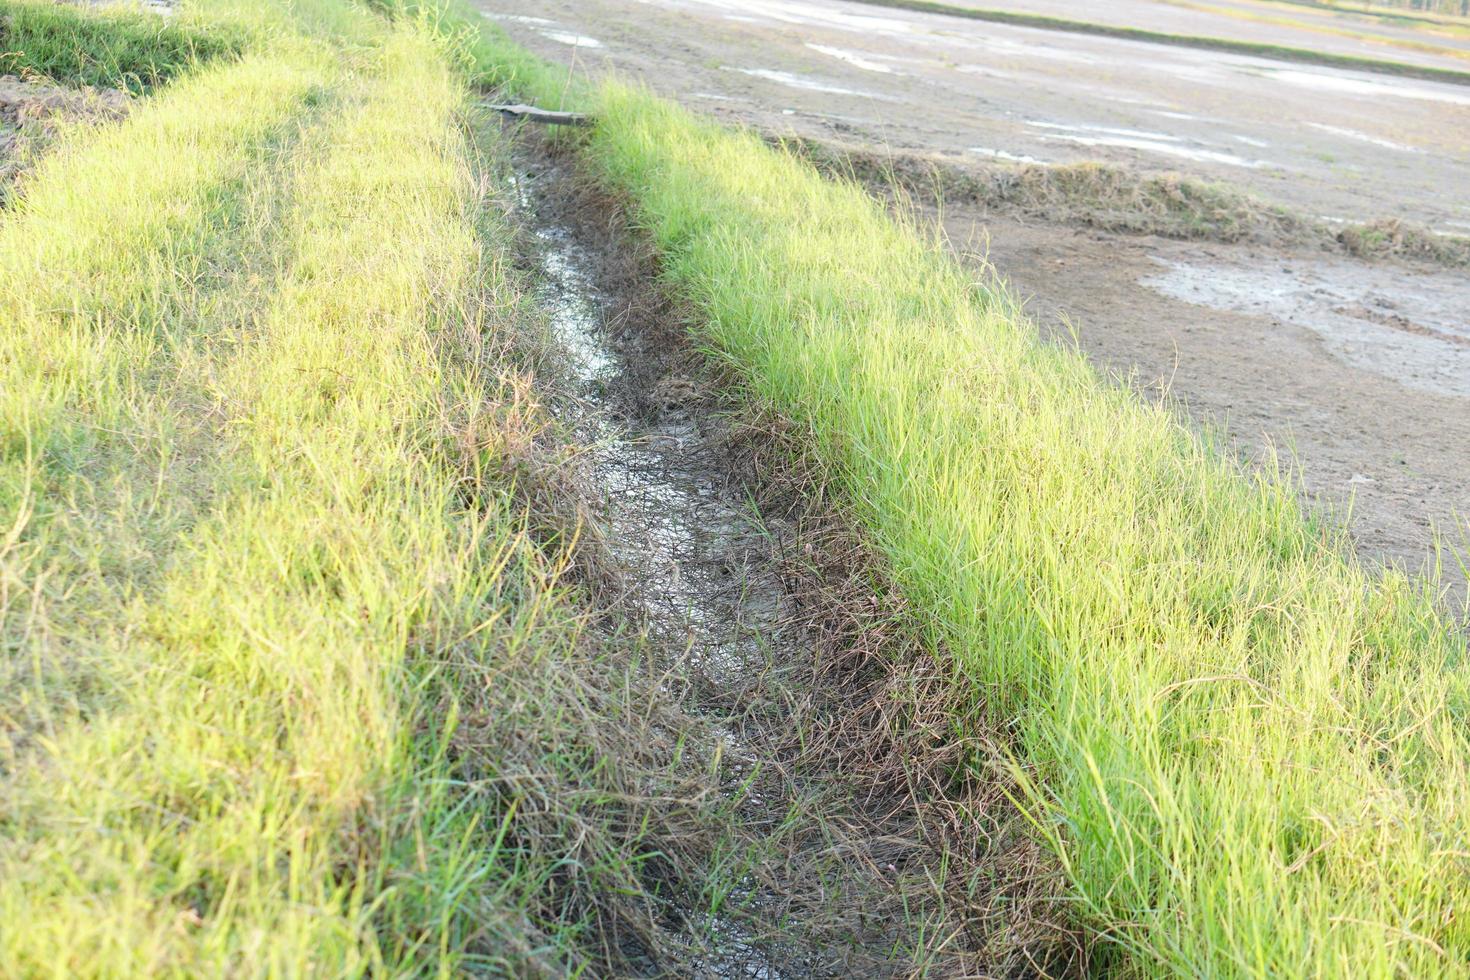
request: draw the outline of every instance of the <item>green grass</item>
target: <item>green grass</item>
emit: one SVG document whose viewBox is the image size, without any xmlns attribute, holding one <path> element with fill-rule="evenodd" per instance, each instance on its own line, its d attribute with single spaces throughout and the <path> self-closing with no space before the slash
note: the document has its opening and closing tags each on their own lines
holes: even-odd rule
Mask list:
<svg viewBox="0 0 1470 980">
<path fill-rule="evenodd" d="M 246 42 L 239 32 L 219 23 L 206 27 L 184 20 L 124 9 L 99 11 L 48 0 L 0 0 L 0 74 L 40 74 L 62 82 L 121 88 L 137 93 L 161 84 L 201 61 L 239 53 Z"/>
<path fill-rule="evenodd" d="M 646 768 L 627 778 L 616 725 L 589 730 L 590 699 L 611 719 L 630 680 L 590 642 L 555 539 L 538 545 L 520 484 L 535 475 L 527 447 L 548 425 L 514 363 L 525 314 L 507 257 L 512 238 L 490 189 L 501 182 L 471 117 L 461 54 L 419 23 L 396 27 L 337 0 L 285 5 L 221 2 L 201 6 L 197 23 L 254 39 L 241 59 L 193 67 L 117 125 L 70 132 L 38 165 L 22 198 L 0 218 L 0 619 L 0 966 L 6 976 L 564 974 L 622 953 L 604 930 L 644 906 L 642 842 L 662 817 L 632 807 L 638 793 L 669 793 Z"/>
<path fill-rule="evenodd" d="M 858 0 L 871 5 L 947 15 L 959 18 L 1083 34 L 1253 55 L 1276 60 L 1322 65 L 1457 84 L 1470 85 L 1470 72 L 1265 43 L 1216 37 L 1184 35 L 1052 16 L 958 5 L 932 0 Z"/>
<path fill-rule="evenodd" d="M 1098 964 L 1155 976 L 1466 976 L 1470 937 L 1461 912 L 1470 896 L 1469 680 L 1464 643 L 1424 589 L 1395 572 L 1372 573 L 1357 565 L 1335 522 L 1306 512 L 1286 476 L 1243 471 L 1167 405 L 1144 402 L 1091 368 L 1080 353 L 1043 344 L 1006 293 L 973 280 L 938 248 L 893 222 L 857 187 L 822 180 L 804 163 L 638 91 L 609 84 L 581 105 L 599 118 L 582 155 L 620 195 L 661 253 L 665 277 L 699 315 L 701 340 L 739 376 L 751 396 L 790 418 L 864 522 L 941 662 L 987 718 L 1008 728 L 1038 827 L 1066 869 L 1079 913 L 1096 933 Z M 552 73 L 526 67 L 523 55 L 486 29 L 486 51 L 502 50 L 531 95 L 553 96 Z"/>
<path fill-rule="evenodd" d="M 496 132 L 475 122 L 471 84 L 505 84 L 545 105 L 595 97 L 454 8 L 394 4 L 397 24 L 347 0 L 204 0 L 183 24 L 240 43 L 237 59 L 182 59 L 173 78 L 120 123 L 64 132 L 0 220 L 0 889 L 0 974 L 618 974 L 657 922 L 668 885 L 711 870 L 678 855 L 701 825 L 679 809 L 680 785 L 637 726 L 682 730 L 637 667 L 585 633 L 585 598 L 564 577 L 576 528 L 548 522 L 531 504 L 552 433 L 517 353 L 530 320 L 512 272 Z M 822 180 L 806 165 L 635 91 L 609 86 L 589 104 L 601 119 L 582 151 L 662 250 L 666 278 L 702 317 L 701 336 L 761 400 L 790 418 L 866 526 L 939 658 L 978 713 L 1009 728 L 1036 819 L 1067 871 L 1080 912 L 1127 969 L 1191 975 L 1464 975 L 1467 809 L 1464 644 L 1415 585 L 1358 569 L 1331 524 L 1304 514 L 1280 477 L 1242 474 L 1173 414 L 1097 377 L 1077 353 L 1042 345 L 1006 294 L 973 282 L 937 248 L 892 222 L 856 187 Z M 58 20 L 35 51 L 68 51 L 89 30 Z"/>
</svg>

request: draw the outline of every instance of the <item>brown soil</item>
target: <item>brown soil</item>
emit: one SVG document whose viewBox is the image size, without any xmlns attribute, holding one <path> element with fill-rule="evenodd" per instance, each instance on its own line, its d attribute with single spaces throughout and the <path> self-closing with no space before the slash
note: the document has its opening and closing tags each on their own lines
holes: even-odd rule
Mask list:
<svg viewBox="0 0 1470 980">
<path fill-rule="evenodd" d="M 1167 392 L 1203 424 L 1223 431 L 1246 459 L 1262 463 L 1277 453 L 1294 461 L 1307 491 L 1325 506 L 1351 510 L 1351 528 L 1361 557 L 1417 571 L 1426 567 L 1436 530 L 1457 542 L 1456 515 L 1470 515 L 1470 485 L 1463 479 L 1470 456 L 1470 405 L 1462 395 L 1412 388 L 1395 378 L 1349 362 L 1306 323 L 1270 314 L 1216 309 L 1171 298 L 1143 284 L 1160 271 L 1159 259 L 1297 268 L 1310 264 L 1299 256 L 1261 247 L 1178 243 L 1150 236 L 1134 237 L 984 215 L 964 207 L 949 206 L 942 223 L 952 242 L 979 267 L 984 259 L 1026 300 L 1029 312 L 1045 332 L 1068 343 L 1072 335 L 1095 363 L 1124 377 L 1151 396 Z M 1391 320 L 1391 329 L 1435 336 L 1441 330 L 1416 324 L 1403 314 L 1365 308 L 1344 311 L 1371 321 Z M 1465 571 L 1454 566 L 1445 570 L 1452 593 L 1464 597 Z M 1463 349 L 1464 334 L 1446 342 Z"/>
</svg>

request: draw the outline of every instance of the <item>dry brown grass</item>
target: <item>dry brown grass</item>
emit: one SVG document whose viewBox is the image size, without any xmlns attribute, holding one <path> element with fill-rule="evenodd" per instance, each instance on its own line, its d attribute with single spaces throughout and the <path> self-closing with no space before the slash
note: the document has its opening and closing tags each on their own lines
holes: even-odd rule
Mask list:
<svg viewBox="0 0 1470 980">
<path fill-rule="evenodd" d="M 1092 162 L 1064 165 L 959 163 L 945 158 L 910 154 L 882 154 L 863 148 L 806 139 L 784 138 L 771 140 L 804 157 L 828 175 L 857 181 L 881 197 L 928 202 L 957 202 L 1003 213 L 1017 213 L 1047 221 L 1075 224 L 1113 232 L 1229 242 L 1252 242 L 1286 248 L 1326 248 L 1368 259 L 1415 259 L 1454 267 L 1470 264 L 1470 239 L 1444 235 L 1402 219 L 1378 219 L 1340 229 L 1221 185 L 1205 183 L 1173 173 L 1141 173 L 1124 167 Z"/>
</svg>

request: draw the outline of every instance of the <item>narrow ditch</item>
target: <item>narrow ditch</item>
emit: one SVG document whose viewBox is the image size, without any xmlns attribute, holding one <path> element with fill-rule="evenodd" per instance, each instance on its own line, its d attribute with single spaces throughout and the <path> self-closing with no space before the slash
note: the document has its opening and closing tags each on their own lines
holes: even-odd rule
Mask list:
<svg viewBox="0 0 1470 980">
<path fill-rule="evenodd" d="M 609 619 L 632 624 L 666 674 L 669 695 L 687 700 L 702 724 L 699 753 L 716 761 L 718 788 L 706 807 L 724 830 L 705 881 L 680 883 L 670 915 L 681 941 L 671 964 L 650 950 L 639 972 L 722 977 L 784 978 L 849 975 L 1030 976 L 1071 974 L 1081 962 L 1076 938 L 1056 908 L 1056 881 L 992 781 L 953 774 L 975 746 L 954 738 L 932 664 L 903 639 L 891 597 L 872 579 L 860 542 L 783 466 L 777 437 L 748 427 L 687 343 L 679 316 L 657 286 L 649 260 L 610 204 L 580 180 L 570 159 L 541 146 L 519 146 L 512 181 L 523 225 L 530 231 L 536 292 L 573 397 L 563 400 L 562 421 L 583 442 L 586 473 L 602 502 L 598 531 L 623 584 Z"/>
</svg>

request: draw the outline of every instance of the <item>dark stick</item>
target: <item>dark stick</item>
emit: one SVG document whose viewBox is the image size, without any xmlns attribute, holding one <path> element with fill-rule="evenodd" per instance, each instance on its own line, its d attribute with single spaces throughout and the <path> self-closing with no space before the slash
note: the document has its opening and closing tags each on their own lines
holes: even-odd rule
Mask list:
<svg viewBox="0 0 1470 980">
<path fill-rule="evenodd" d="M 581 113 L 547 110 L 524 104 L 503 105 L 499 104 L 487 104 L 485 107 L 503 114 L 536 123 L 552 125 L 591 126 L 593 121 L 588 115 Z"/>
</svg>

